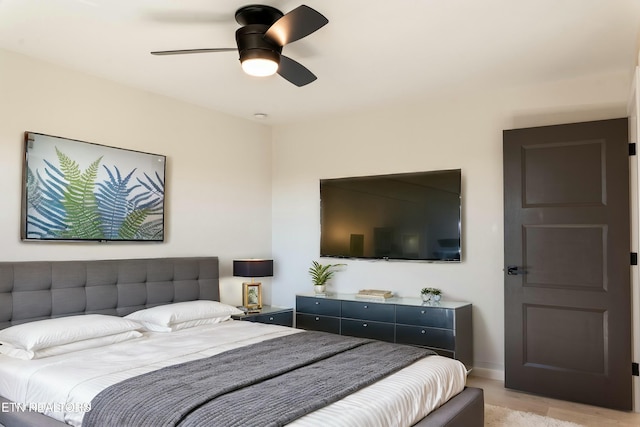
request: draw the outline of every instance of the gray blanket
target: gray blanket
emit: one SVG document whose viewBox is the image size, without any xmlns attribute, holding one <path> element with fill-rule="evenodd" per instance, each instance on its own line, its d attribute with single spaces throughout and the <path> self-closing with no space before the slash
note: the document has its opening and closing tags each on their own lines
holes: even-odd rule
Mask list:
<svg viewBox="0 0 640 427">
<path fill-rule="evenodd" d="M 433 352 L 426 349 L 325 333 L 308 331 L 262 342 L 207 358 L 172 366 L 123 381 L 106 389 L 95 397 L 91 403 L 93 409 L 84 416 L 83 427 L 142 427 L 179 426 L 184 427 L 281 426 L 348 395 L 396 371 Z"/>
</svg>

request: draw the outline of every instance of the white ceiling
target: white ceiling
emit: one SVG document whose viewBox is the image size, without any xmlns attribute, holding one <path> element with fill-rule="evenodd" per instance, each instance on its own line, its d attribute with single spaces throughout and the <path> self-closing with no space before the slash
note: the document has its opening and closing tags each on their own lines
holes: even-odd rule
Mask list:
<svg viewBox="0 0 640 427">
<path fill-rule="evenodd" d="M 240 26 L 234 20 L 235 10 L 251 2 L 234 0 L 0 0 L 0 47 L 136 87 L 245 118 L 252 118 L 254 113 L 268 113 L 267 123 L 287 123 L 325 115 L 443 95 L 452 89 L 497 85 L 527 85 L 602 73 L 631 71 L 635 65 L 640 24 L 640 0 L 297 0 L 270 0 L 263 2 L 287 12 L 304 3 L 324 14 L 330 23 L 313 34 L 284 48 L 283 53 L 303 64 L 318 76 L 318 80 L 300 89 L 276 75 L 266 78 L 249 77 L 242 72 L 235 52 L 169 56 L 151 56 L 150 51 L 194 48 L 235 47 L 234 31 Z"/>
</svg>

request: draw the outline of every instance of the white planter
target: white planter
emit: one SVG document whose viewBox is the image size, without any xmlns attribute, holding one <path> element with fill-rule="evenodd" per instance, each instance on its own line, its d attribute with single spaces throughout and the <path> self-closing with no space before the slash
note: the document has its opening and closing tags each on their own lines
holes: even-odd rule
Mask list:
<svg viewBox="0 0 640 427">
<path fill-rule="evenodd" d="M 441 299 L 441 295 L 431 294 L 432 293 L 428 293 L 426 294 L 421 294 L 421 297 L 424 303 L 438 303 Z"/>
<path fill-rule="evenodd" d="M 325 293 L 325 290 L 326 286 L 324 285 L 314 285 L 314 291 L 316 294 L 320 294 Z"/>
</svg>

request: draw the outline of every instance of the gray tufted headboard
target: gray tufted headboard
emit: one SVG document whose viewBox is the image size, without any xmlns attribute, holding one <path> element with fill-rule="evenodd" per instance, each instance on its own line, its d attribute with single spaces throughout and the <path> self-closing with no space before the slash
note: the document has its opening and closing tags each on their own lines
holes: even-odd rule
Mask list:
<svg viewBox="0 0 640 427">
<path fill-rule="evenodd" d="M 0 329 L 19 323 L 70 315 L 96 313 L 123 316 L 140 309 L 169 303 L 202 299 L 219 301 L 219 270 L 217 257 L 186 257 L 181 258 L 129 259 L 113 260 L 0 262 Z"/>
</svg>

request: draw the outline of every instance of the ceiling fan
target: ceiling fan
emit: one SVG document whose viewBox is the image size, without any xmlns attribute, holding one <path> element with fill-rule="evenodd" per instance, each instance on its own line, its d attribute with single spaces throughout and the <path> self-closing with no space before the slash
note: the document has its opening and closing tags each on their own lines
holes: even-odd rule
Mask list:
<svg viewBox="0 0 640 427">
<path fill-rule="evenodd" d="M 243 26 L 236 31 L 236 38 L 237 48 L 212 48 L 160 51 L 150 52 L 154 55 L 167 55 L 218 52 L 238 51 L 241 64 L 244 71 L 248 74 L 256 76 L 267 76 L 277 73 L 285 79 L 299 87 L 309 84 L 317 79 L 313 73 L 301 64 L 290 58 L 281 54 L 283 46 L 298 40 L 311 34 L 328 23 L 328 19 L 315 10 L 305 5 L 300 6 L 285 14 L 273 7 L 264 5 L 248 5 L 236 10 L 235 19 L 238 24 Z"/>
</svg>

